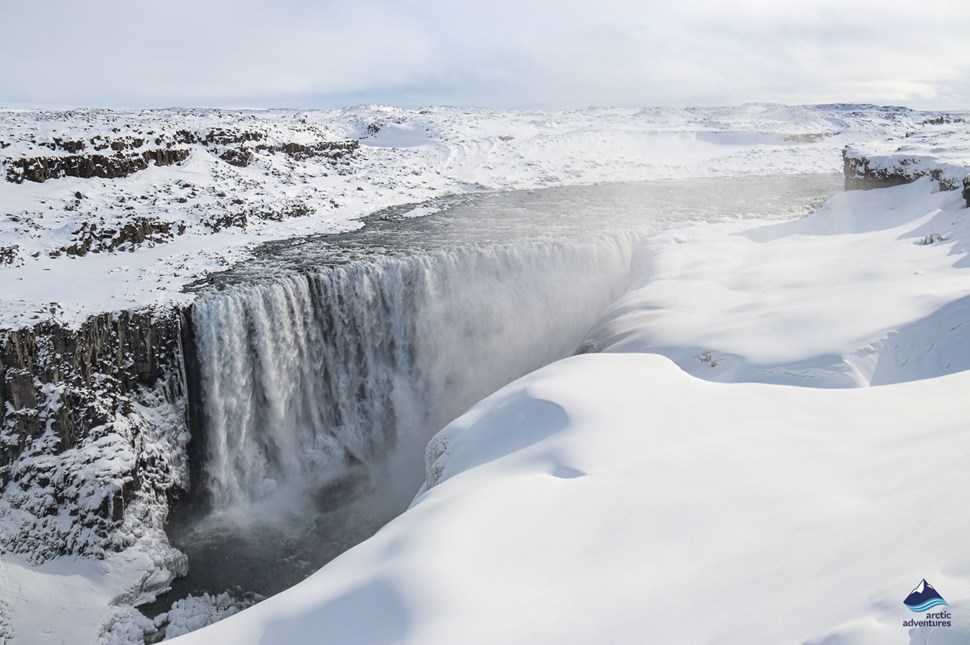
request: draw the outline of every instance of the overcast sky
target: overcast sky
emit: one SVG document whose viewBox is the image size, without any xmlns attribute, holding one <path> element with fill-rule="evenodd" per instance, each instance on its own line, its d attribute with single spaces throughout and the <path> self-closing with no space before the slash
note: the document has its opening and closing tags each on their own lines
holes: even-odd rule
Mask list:
<svg viewBox="0 0 970 645">
<path fill-rule="evenodd" d="M 926 108 L 970 109 L 970 0 L 729 0 L 599 1 L 553 0 L 119 0 L 0 0 L 0 104 L 131 107 L 198 106 L 243 107 L 327 107 L 364 103 L 382 103 L 411 106 L 437 104 L 512 107 L 654 106 L 723 105 L 757 101 L 792 103 L 869 102 Z"/>
</svg>

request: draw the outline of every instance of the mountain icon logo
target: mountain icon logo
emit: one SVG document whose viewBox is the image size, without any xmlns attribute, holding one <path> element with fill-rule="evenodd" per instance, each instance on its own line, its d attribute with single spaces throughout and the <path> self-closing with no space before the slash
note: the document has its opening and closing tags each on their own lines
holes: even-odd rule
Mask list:
<svg viewBox="0 0 970 645">
<path fill-rule="evenodd" d="M 913 589 L 903 602 L 911 611 L 919 613 L 924 612 L 934 607 L 948 604 L 931 584 L 924 578 L 915 589 Z"/>
</svg>

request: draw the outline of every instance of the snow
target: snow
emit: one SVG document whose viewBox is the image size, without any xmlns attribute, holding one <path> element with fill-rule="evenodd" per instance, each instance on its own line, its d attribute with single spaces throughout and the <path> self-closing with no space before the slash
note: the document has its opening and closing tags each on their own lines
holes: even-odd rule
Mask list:
<svg viewBox="0 0 970 645">
<path fill-rule="evenodd" d="M 647 351 L 667 355 L 690 374 L 716 381 L 750 381 L 830 387 L 850 387 L 918 379 L 970 368 L 970 345 L 963 322 L 970 319 L 970 228 L 962 198 L 957 191 L 934 192 L 929 177 L 912 184 L 873 192 L 852 191 L 836 196 L 810 218 L 738 231 L 736 223 L 672 230 L 653 237 L 643 245 L 632 288 L 612 307 L 605 320 L 587 339 L 588 347 L 608 351 Z M 933 231 L 952 238 L 929 245 L 916 244 Z"/>
<path fill-rule="evenodd" d="M 630 289 L 587 337 L 585 354 L 548 366 L 490 396 L 440 432 L 428 447 L 428 482 L 406 513 L 300 585 L 176 642 L 640 643 L 963 643 L 970 640 L 970 568 L 960 539 L 968 530 L 961 493 L 968 487 L 965 394 L 970 386 L 970 235 L 961 197 L 924 179 L 904 187 L 839 195 L 811 217 L 792 222 L 730 222 L 682 227 L 648 238 L 636 258 Z M 750 106 L 699 110 L 607 109 L 555 112 L 367 107 L 318 112 L 169 110 L 122 113 L 1 111 L 0 161 L 54 152 L 35 144 L 58 137 L 129 136 L 137 130 L 257 129 L 275 143 L 360 140 L 360 150 L 342 165 L 262 156 L 249 168 L 234 168 L 196 143 L 184 164 L 150 168 L 123 179 L 55 179 L 41 184 L 0 182 L 0 247 L 17 245 L 16 261 L 0 268 L 0 330 L 53 315 L 71 325 L 98 311 L 189 302 L 185 284 L 245 259 L 255 243 L 292 236 L 350 230 L 376 209 L 454 193 L 628 180 L 838 171 L 843 145 L 892 163 L 915 151 L 899 148 L 907 133 L 928 131 L 925 113 L 867 106 Z M 0 560 L 0 630 L 38 643 L 135 642 L 153 628 L 130 604 L 150 600 L 172 573 L 156 564 L 173 556 L 162 536 L 142 536 L 136 546 L 98 561 L 57 559 L 36 568 L 9 553 Z M 93 212 L 113 224 L 140 215 L 187 226 L 185 234 L 128 250 L 50 257 Z M 951 604 L 953 628 L 908 631 L 902 597 L 925 576 Z M 228 209 L 235 198 L 256 209 L 277 207 L 283 198 L 309 204 L 308 215 L 212 232 L 205 219 Z M 176 606 L 172 634 L 237 610 L 228 599 L 208 598 Z M 959 133 L 931 142 L 931 133 L 908 137 L 949 168 L 970 168 Z M 407 216 L 428 215 L 434 207 L 416 206 Z"/>
<path fill-rule="evenodd" d="M 428 446 L 428 481 L 407 512 L 294 588 L 175 643 L 563 643 L 834 643 L 858 645 L 968 642 L 970 578 L 963 538 L 970 526 L 962 508 L 969 481 L 966 424 L 970 350 L 964 331 L 970 321 L 967 213 L 957 193 L 940 192 L 924 179 L 909 186 L 840 195 L 815 214 L 796 222 L 689 226 L 656 235 L 641 250 L 630 291 L 589 335 L 603 352 L 571 357 L 536 371 L 489 396 L 441 431 Z M 914 615 L 901 603 L 914 583 L 926 577 L 951 604 L 952 627 L 903 627 Z M 914 243 L 932 229 L 950 237 L 929 246 Z"/>
<path fill-rule="evenodd" d="M 126 154 L 155 148 L 154 139 L 191 153 L 182 164 L 149 168 L 120 179 L 59 178 L 40 183 L 0 181 L 0 272 L 5 286 L 0 296 L 0 328 L 18 328 L 54 314 L 65 324 L 76 325 L 95 312 L 191 301 L 181 288 L 204 275 L 241 262 L 259 242 L 307 234 L 341 232 L 358 228 L 360 217 L 387 206 L 422 202 L 445 194 L 630 180 L 840 171 L 839 154 L 843 146 L 902 136 L 936 114 L 870 106 L 807 106 L 749 105 L 731 108 L 671 109 L 596 108 L 570 111 L 504 111 L 450 108 L 408 109 L 374 106 L 321 111 L 148 110 L 128 112 L 89 110 L 58 112 L 0 110 L 0 171 L 22 158 L 68 156 L 54 141 L 85 141 L 84 154 L 113 154 L 111 148 L 98 152 L 92 142 L 119 141 L 133 147 Z M 137 216 L 169 225 L 172 233 L 110 251 L 92 252 L 80 257 L 63 251 L 83 238 L 84 227 L 120 228 Z M 321 157 L 299 159 L 253 147 L 349 141 L 360 141 L 360 149 L 337 160 Z M 201 143 L 207 136 L 224 134 L 262 137 L 244 144 L 255 151 L 253 164 L 235 168 L 218 156 L 234 145 Z M 245 227 L 218 224 L 219 216 L 247 216 Z M 184 131 L 198 136 L 200 143 L 179 144 Z M 281 213 L 282 221 L 257 217 L 259 213 Z M 3 249 L 13 249 L 13 260 L 2 265 Z M 302 215 L 286 216 L 286 208 L 306 209 Z"/>
<path fill-rule="evenodd" d="M 942 116 L 927 120 L 916 129 L 906 133 L 904 137 L 883 141 L 873 141 L 850 145 L 845 154 L 851 158 L 865 160 L 871 170 L 910 176 L 919 176 L 933 172 L 937 174 L 939 179 L 949 183 L 954 188 L 959 188 L 964 180 L 970 176 L 970 113 L 957 113 L 953 116 Z"/>
<path fill-rule="evenodd" d="M 190 596 L 176 601 L 168 612 L 157 617 L 155 622 L 158 626 L 165 622 L 164 636 L 168 639 L 183 635 L 233 615 L 263 598 L 254 596 L 250 598 L 236 599 L 228 593 L 222 593 L 215 596 L 205 593 L 200 596 Z"/>
<path fill-rule="evenodd" d="M 122 643 L 139 642 L 151 626 L 150 622 L 130 607 L 132 602 L 145 602 L 154 599 L 153 594 L 170 583 L 171 573 L 157 569 L 158 561 L 181 555 L 169 546 L 164 535 L 160 533 L 144 537 L 136 547 L 109 554 L 104 559 L 61 557 L 33 566 L 20 556 L 6 554 L 0 561 L 0 595 L 3 599 L 6 620 L 11 628 L 11 643 L 45 643 L 71 645 L 79 643 Z M 129 597 L 119 596 L 119 590 L 128 590 Z"/>
</svg>

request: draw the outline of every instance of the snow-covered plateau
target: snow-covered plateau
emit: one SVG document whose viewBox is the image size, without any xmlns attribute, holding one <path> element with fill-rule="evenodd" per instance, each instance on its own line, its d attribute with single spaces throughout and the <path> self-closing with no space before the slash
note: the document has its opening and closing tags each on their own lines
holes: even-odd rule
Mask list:
<svg viewBox="0 0 970 645">
<path fill-rule="evenodd" d="M 963 115 L 855 105 L 803 106 L 749 105 L 714 109 L 596 109 L 562 112 L 365 107 L 326 111 L 0 111 L 0 390 L 4 399 L 0 461 L 0 643 L 137 643 L 179 635 L 181 643 L 695 643 L 970 643 L 970 560 L 962 543 L 970 525 L 966 512 L 970 367 L 970 193 L 970 128 Z M 745 202 L 640 234 L 583 240 L 581 245 L 481 246 L 460 257 L 443 249 L 412 262 L 397 257 L 274 278 L 256 286 L 196 287 L 212 272 L 260 266 L 267 253 L 315 235 L 357 231 L 366 215 L 391 207 L 402 227 L 429 220 L 456 195 L 646 180 L 762 177 L 843 172 L 847 189 L 811 212 L 762 212 L 766 200 Z M 184 596 L 153 619 L 140 612 L 192 566 L 164 532 L 174 502 L 203 494 L 209 504 L 278 503 L 292 484 L 330 513 L 325 495 L 341 495 L 374 453 L 405 440 L 379 434 L 404 418 L 428 426 L 423 487 L 396 491 L 411 507 L 305 580 L 263 601 L 243 593 Z M 948 603 L 946 626 L 905 626 L 915 615 L 901 601 L 925 578 Z M 432 414 L 420 407 L 445 392 L 462 405 Z M 354 333 L 352 347 L 325 344 Z"/>
</svg>

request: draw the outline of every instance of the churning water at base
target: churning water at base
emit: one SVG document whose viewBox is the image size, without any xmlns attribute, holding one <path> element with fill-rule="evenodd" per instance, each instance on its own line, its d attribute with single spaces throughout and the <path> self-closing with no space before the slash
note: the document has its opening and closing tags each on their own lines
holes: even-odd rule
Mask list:
<svg viewBox="0 0 970 645">
<path fill-rule="evenodd" d="M 405 508 L 423 480 L 423 448 L 433 433 L 476 401 L 519 376 L 575 351 L 588 329 L 625 288 L 639 237 L 682 220 L 753 216 L 794 217 L 842 187 L 837 175 L 635 183 L 482 195 L 440 200 L 435 215 L 408 220 L 406 206 L 379 213 L 358 233 L 269 244 L 256 260 L 212 280 L 202 290 L 191 314 L 194 338 L 193 447 L 196 465 L 194 493 L 174 514 L 169 530 L 174 544 L 189 554 L 190 572 L 172 594 L 233 589 L 269 594 L 287 588 L 374 531 Z"/>
</svg>

